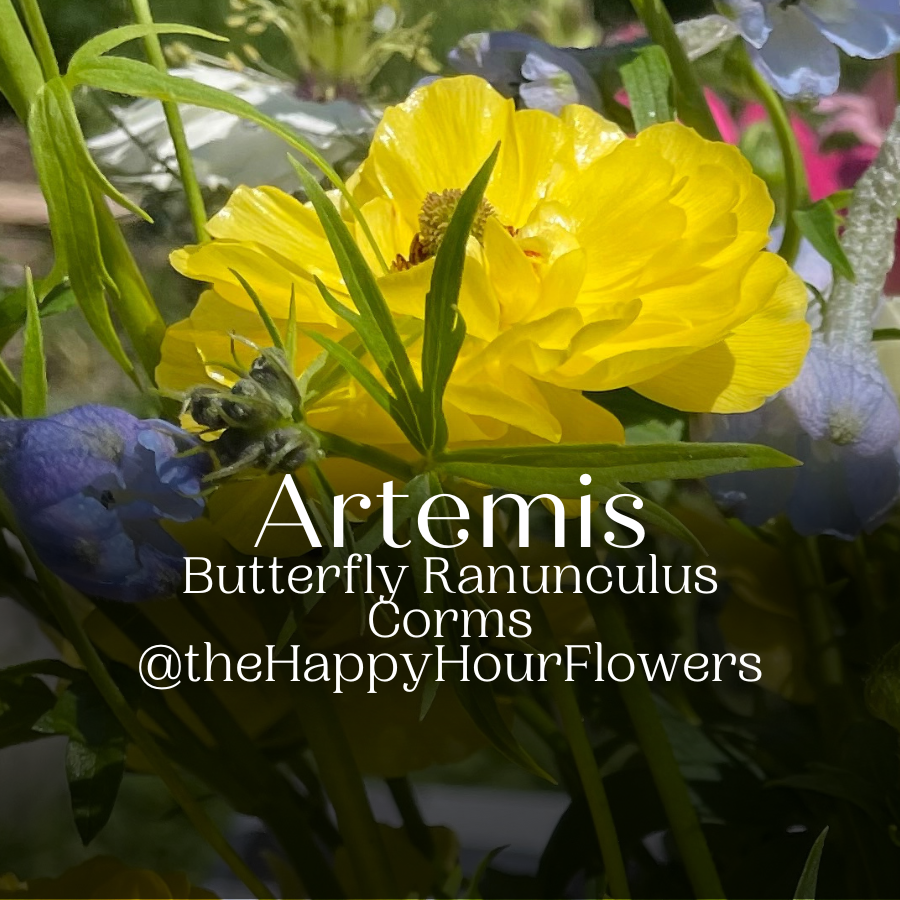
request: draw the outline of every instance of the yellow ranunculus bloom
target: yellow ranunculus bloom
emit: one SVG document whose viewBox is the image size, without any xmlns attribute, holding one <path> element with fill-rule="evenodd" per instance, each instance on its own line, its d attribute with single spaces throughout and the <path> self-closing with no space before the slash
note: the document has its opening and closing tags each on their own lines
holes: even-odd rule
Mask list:
<svg viewBox="0 0 900 900">
<path fill-rule="evenodd" d="M 36 879 L 26 883 L 20 882 L 13 876 L 7 875 L 0 879 L 0 897 L 19 898 L 84 898 L 94 900 L 105 898 L 143 898 L 147 900 L 182 900 L 208 898 L 215 900 L 214 894 L 191 885 L 186 876 L 180 873 L 160 874 L 148 870 L 132 868 L 111 857 L 96 857 L 67 871 L 57 878 L 49 879 Z"/>
<path fill-rule="evenodd" d="M 515 443 L 622 440 L 620 423 L 580 393 L 629 386 L 648 397 L 686 411 L 740 412 L 755 408 L 796 377 L 808 346 L 805 287 L 780 258 L 764 251 L 774 209 L 764 186 L 735 148 L 707 141 L 682 124 L 655 125 L 632 139 L 588 108 L 570 106 L 558 117 L 536 110 L 518 110 L 478 77 L 437 80 L 386 112 L 366 161 L 351 180 L 351 188 L 390 268 L 378 281 L 414 358 L 435 252 L 458 197 L 499 141 L 500 155 L 470 241 L 460 303 L 468 334 L 444 399 L 452 444 L 492 441 Z M 312 209 L 278 190 L 240 188 L 208 227 L 214 241 L 175 252 L 173 265 L 187 276 L 210 284 L 190 318 L 169 329 L 158 374 L 160 386 L 181 391 L 209 379 L 208 362 L 229 358 L 228 332 L 268 343 L 253 306 L 231 270 L 236 269 L 253 285 L 275 320 L 286 321 L 292 287 L 296 288 L 299 325 L 339 338 L 350 329 L 323 303 L 312 279 L 317 275 L 342 302 L 350 302 L 324 233 Z M 400 430 L 350 381 L 309 410 L 310 425 L 366 442 L 404 448 Z M 299 372 L 320 353 L 318 346 L 304 338 L 294 364 Z M 376 273 L 377 259 L 349 214 L 344 215 Z"/>
</svg>

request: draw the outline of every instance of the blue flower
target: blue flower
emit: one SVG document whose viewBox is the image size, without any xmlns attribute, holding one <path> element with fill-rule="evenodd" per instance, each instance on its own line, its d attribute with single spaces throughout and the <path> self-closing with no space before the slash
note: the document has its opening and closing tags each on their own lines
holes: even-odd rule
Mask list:
<svg viewBox="0 0 900 900">
<path fill-rule="evenodd" d="M 530 35 L 510 31 L 475 33 L 465 36 L 448 55 L 449 62 L 460 73 L 477 75 L 485 79 L 504 96 L 518 100 L 523 106 L 558 113 L 566 104 L 579 103 L 599 110 L 601 106 L 600 94 L 593 79 L 585 67 L 573 57 L 573 52 L 558 48 Z"/>
<path fill-rule="evenodd" d="M 708 479 L 709 488 L 722 506 L 749 525 L 758 526 L 784 511 L 799 535 L 827 534 L 850 540 L 862 531 L 872 531 L 885 520 L 900 497 L 900 408 L 896 397 L 870 348 L 838 350 L 816 339 L 797 380 L 759 410 L 747 414 L 699 417 L 694 424 L 692 436 L 699 440 L 751 442 L 769 445 L 801 460 L 803 467 L 723 475 Z"/>
<path fill-rule="evenodd" d="M 79 407 L 44 419 L 0 419 L 0 486 L 14 510 L 23 533 L 48 568 L 84 593 L 121 601 L 140 601 L 170 595 L 180 586 L 183 570 L 183 549 L 163 528 L 160 521 L 188 522 L 203 513 L 202 479 L 211 467 L 206 453 L 186 454 L 199 443 L 176 427 L 161 420 L 141 420 L 120 409 L 93 405 Z"/>
<path fill-rule="evenodd" d="M 896 0 L 719 0 L 724 12 L 731 17 L 748 45 L 755 65 L 782 95 L 792 99 L 832 95 L 838 88 L 840 76 L 839 48 L 851 56 L 873 59 L 886 57 L 900 49 L 900 6 Z"/>
</svg>

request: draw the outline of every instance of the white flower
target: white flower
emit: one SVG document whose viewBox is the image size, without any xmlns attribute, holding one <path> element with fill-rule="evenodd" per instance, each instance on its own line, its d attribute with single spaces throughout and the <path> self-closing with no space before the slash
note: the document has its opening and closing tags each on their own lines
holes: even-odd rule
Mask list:
<svg viewBox="0 0 900 900">
<path fill-rule="evenodd" d="M 333 167 L 350 163 L 365 156 L 379 114 L 360 105 L 343 100 L 322 103 L 302 100 L 294 92 L 293 85 L 252 69 L 239 70 L 194 60 L 182 68 L 170 70 L 172 74 L 223 90 L 244 100 L 308 139 Z M 288 160 L 288 149 L 283 140 L 257 125 L 220 111 L 185 105 L 180 109 L 200 182 L 208 189 L 271 185 L 290 191 L 297 187 L 297 178 Z M 99 165 L 123 188 L 148 187 L 165 192 L 178 187 L 177 161 L 160 102 L 143 100 L 112 112 L 121 126 L 91 139 L 89 146 Z"/>
</svg>

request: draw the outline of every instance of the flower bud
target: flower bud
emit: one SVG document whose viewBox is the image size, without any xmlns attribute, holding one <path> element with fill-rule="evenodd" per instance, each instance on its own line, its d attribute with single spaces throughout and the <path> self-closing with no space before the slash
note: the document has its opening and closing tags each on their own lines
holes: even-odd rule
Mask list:
<svg viewBox="0 0 900 900">
<path fill-rule="evenodd" d="M 249 373 L 249 377 L 266 390 L 270 397 L 282 400 L 293 410 L 300 403 L 300 393 L 283 351 L 276 348 L 267 348 L 252 362 Z"/>
<path fill-rule="evenodd" d="M 288 427 L 271 432 L 265 436 L 263 443 L 264 449 L 263 464 L 268 471 L 292 472 L 301 467 L 319 455 L 318 445 L 313 435 L 304 427 Z"/>
<path fill-rule="evenodd" d="M 291 407 L 284 401 L 278 402 L 278 398 L 271 397 L 264 387 L 252 378 L 241 378 L 234 386 L 229 397 L 223 399 L 221 405 L 222 414 L 230 425 L 240 428 L 257 428 L 273 424 L 291 415 Z"/>
<path fill-rule="evenodd" d="M 186 409 L 197 424 L 201 425 L 211 430 L 219 430 L 228 426 L 222 415 L 222 404 L 225 394 L 219 389 L 207 386 L 201 386 L 192 390 L 185 405 Z"/>
</svg>

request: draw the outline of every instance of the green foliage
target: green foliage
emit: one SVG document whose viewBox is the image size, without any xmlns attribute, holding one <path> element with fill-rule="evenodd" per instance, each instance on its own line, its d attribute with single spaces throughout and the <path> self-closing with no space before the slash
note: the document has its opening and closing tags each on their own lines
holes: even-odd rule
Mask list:
<svg viewBox="0 0 900 900">
<path fill-rule="evenodd" d="M 21 383 L 22 397 L 22 415 L 26 417 L 40 417 L 46 414 L 47 400 L 47 384 L 46 363 L 40 313 L 35 294 L 31 271 L 26 268 L 26 297 L 27 307 Z"/>
<path fill-rule="evenodd" d="M 672 121 L 675 117 L 673 101 L 673 84 L 671 68 L 666 53 L 658 46 L 652 45 L 641 50 L 634 60 L 622 66 L 620 70 L 624 86 L 628 95 L 636 129 L 640 131 L 656 123 Z"/>
<path fill-rule="evenodd" d="M 801 233 L 812 245 L 831 265 L 836 273 L 850 281 L 855 281 L 855 274 L 838 238 L 838 231 L 841 221 L 832 204 L 828 199 L 823 199 L 805 209 L 794 210 L 793 216 Z"/>
<path fill-rule="evenodd" d="M 801 877 L 794 895 L 794 900 L 815 900 L 819 868 L 825 843 L 829 829 L 826 827 L 815 841 L 803 870 Z"/>
<path fill-rule="evenodd" d="M 425 447 L 432 451 L 440 451 L 446 446 L 449 436 L 442 406 L 443 396 L 466 335 L 466 327 L 457 305 L 461 288 L 469 238 L 500 150 L 499 144 L 468 186 L 457 204 L 437 253 L 430 286 L 425 302 L 422 368 L 423 396 L 419 411 Z"/>
<path fill-rule="evenodd" d="M 62 735 L 69 738 L 66 755 L 66 773 L 75 823 L 84 845 L 90 844 L 108 821 L 114 807 L 125 768 L 126 735 L 120 723 L 89 679 L 81 677 L 71 683 L 52 707 L 34 725 L 35 731 L 45 734 Z"/>
</svg>

